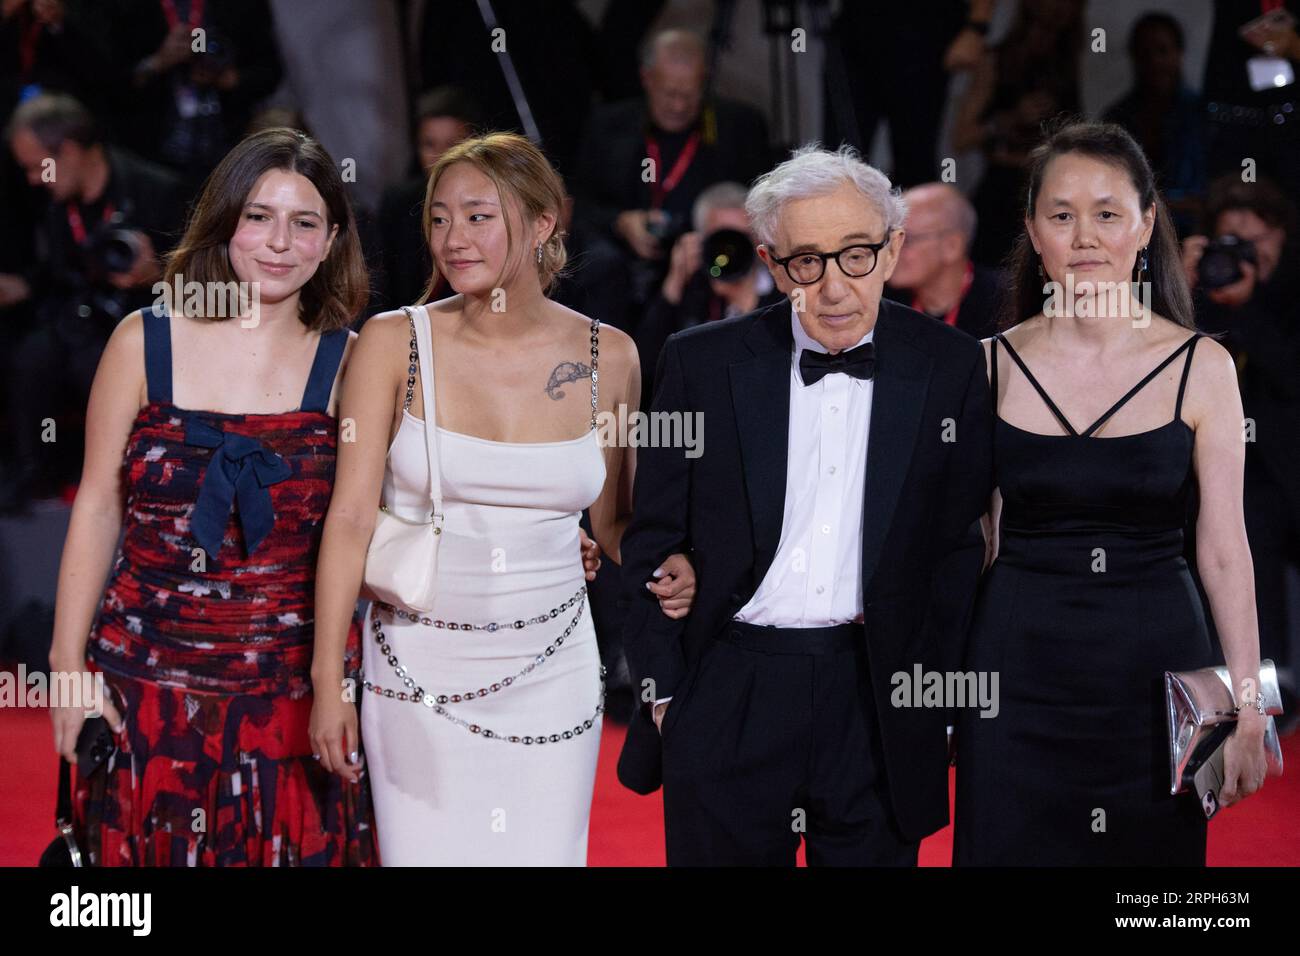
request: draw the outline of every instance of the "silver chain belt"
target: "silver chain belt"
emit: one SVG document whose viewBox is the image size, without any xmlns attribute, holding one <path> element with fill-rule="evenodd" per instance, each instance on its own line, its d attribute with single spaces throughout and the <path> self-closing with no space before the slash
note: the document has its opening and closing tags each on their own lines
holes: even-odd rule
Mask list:
<svg viewBox="0 0 1300 956">
<path fill-rule="evenodd" d="M 586 593 L 585 583 L 571 597 L 557 607 L 530 618 L 504 622 L 492 622 L 485 625 L 445 621 L 415 614 L 390 604 L 376 601 L 375 606 L 383 609 L 402 619 L 440 629 L 471 631 L 479 630 L 491 633 L 506 629 L 520 629 L 534 624 L 543 623 L 553 619 L 580 601 Z"/>
<path fill-rule="evenodd" d="M 418 686 L 398 660 L 387 641 L 377 616 L 372 616 L 372 626 L 379 649 L 408 690 L 401 691 L 385 688 L 362 677 L 365 689 L 390 699 L 426 705 L 436 713 L 476 734 L 492 739 L 528 745 L 571 739 L 593 728 L 595 720 L 604 712 L 606 668 L 600 665 L 600 700 L 592 717 L 564 732 L 538 735 L 505 735 L 466 721 L 446 710 L 444 704 L 466 702 L 498 692 L 524 677 L 555 653 L 576 627 L 581 618 L 585 601 L 585 584 L 577 596 L 580 603 L 578 611 L 562 634 L 517 674 L 506 677 L 483 688 L 461 694 L 431 694 Z M 392 607 L 375 602 L 377 607 Z"/>
</svg>

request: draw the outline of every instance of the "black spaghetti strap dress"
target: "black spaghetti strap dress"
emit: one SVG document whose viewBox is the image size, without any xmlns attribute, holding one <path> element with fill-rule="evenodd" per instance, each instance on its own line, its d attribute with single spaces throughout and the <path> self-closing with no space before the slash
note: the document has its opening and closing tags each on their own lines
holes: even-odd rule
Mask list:
<svg viewBox="0 0 1300 956">
<path fill-rule="evenodd" d="M 1028 432 L 996 418 L 995 473 L 1002 497 L 999 555 L 984 576 L 968 647 L 967 669 L 998 674 L 997 716 L 982 717 L 978 708 L 963 709 L 958 720 L 954 865 L 1205 865 L 1206 822 L 1193 794 L 1170 795 L 1163 672 L 1212 664 L 1211 642 L 1196 588 L 1183 555 L 1185 522 L 1193 481 L 1193 430 L 1181 419 L 1181 406 L 1198 334 L 1192 336 L 1089 428 L 1077 433 L 1003 336 L 991 343 L 994 405 L 996 411 L 998 345 L 1002 344 L 1066 430 L 1061 436 Z M 1092 433 L 1183 352 L 1187 352 L 1172 419 L 1157 429 L 1115 438 L 1095 438 Z"/>
</svg>

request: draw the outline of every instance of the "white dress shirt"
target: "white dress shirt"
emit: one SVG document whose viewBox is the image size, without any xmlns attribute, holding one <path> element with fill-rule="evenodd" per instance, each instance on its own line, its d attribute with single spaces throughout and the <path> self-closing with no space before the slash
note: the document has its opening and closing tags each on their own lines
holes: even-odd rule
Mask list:
<svg viewBox="0 0 1300 956">
<path fill-rule="evenodd" d="M 825 353 L 826 349 L 807 335 L 792 308 L 793 343 L 789 382 L 790 396 L 786 485 L 781 535 L 775 557 L 752 598 L 732 619 L 759 625 L 787 627 L 819 627 L 864 620 L 861 570 L 866 458 L 874 380 L 857 379 L 845 373 L 829 373 L 813 384 L 805 387 L 799 368 L 800 351 L 805 348 Z M 873 340 L 873 328 L 854 347 Z M 671 697 L 656 698 L 655 705 L 670 701 Z"/>
<path fill-rule="evenodd" d="M 861 571 L 865 468 L 874 382 L 831 372 L 812 385 L 804 385 L 798 365 L 801 350 L 828 351 L 805 332 L 793 309 L 791 318 L 794 341 L 789 382 L 790 400 L 786 486 L 781 534 L 775 557 L 752 598 L 738 611 L 733 619 L 758 625 L 785 627 L 819 627 L 862 620 L 863 606 Z M 854 346 L 873 340 L 874 328 Z"/>
</svg>

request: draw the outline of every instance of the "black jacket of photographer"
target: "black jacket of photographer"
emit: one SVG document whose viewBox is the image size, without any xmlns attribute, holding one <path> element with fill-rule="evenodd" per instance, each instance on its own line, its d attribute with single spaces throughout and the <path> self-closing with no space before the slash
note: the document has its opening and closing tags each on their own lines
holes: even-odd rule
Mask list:
<svg viewBox="0 0 1300 956">
<path fill-rule="evenodd" d="M 105 229 L 117 228 L 147 233 L 157 254 L 161 256 L 175 244 L 183 226 L 188 198 L 177 175 L 118 147 L 105 147 L 111 172 L 105 190 L 96 201 L 86 204 L 49 201 L 38 222 L 35 263 L 28 277 L 37 306 L 38 321 L 67 316 L 92 288 L 117 296 L 128 312 L 153 301 L 154 295 L 148 287 L 121 293 L 106 282 L 88 249 Z M 87 238 L 84 244 L 78 242 L 71 223 L 78 214 Z M 76 212 L 70 221 L 69 208 L 74 204 Z"/>
<path fill-rule="evenodd" d="M 594 111 L 585 129 L 572 188 L 575 196 L 574 225 L 579 242 L 598 237 L 611 238 L 613 224 L 620 211 L 652 208 L 653 186 L 642 179 L 647 134 L 653 133 L 661 151 L 659 177 L 666 180 L 693 130 L 675 134 L 653 131 L 644 98 L 602 106 Z M 721 181 L 734 181 L 746 185 L 771 166 L 766 123 L 761 113 L 746 104 L 716 98 L 707 102 L 696 125 L 702 135 L 694 157 L 680 179 L 665 196 L 662 208 L 680 222 L 688 226 L 695 198 L 708 186 Z"/>
</svg>

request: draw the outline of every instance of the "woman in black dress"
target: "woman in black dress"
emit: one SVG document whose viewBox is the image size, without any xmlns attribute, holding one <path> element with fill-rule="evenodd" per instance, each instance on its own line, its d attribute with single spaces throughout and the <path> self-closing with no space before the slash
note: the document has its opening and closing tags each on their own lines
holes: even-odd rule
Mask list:
<svg viewBox="0 0 1300 956">
<path fill-rule="evenodd" d="M 1174 233 L 1145 157 L 1129 135 L 1113 124 L 1073 124 L 1059 130 L 1033 152 L 1023 234 L 1013 255 L 1013 287 L 1006 331 L 985 342 L 994 400 L 996 489 L 987 525 L 993 562 L 986 572 L 969 645 L 968 669 L 999 674 L 999 708 L 991 718 L 971 708 L 959 716 L 954 863 L 973 865 L 1204 865 L 1207 824 L 1193 794 L 1170 795 L 1162 673 L 1211 665 L 1215 657 L 1197 591 L 1182 551 L 1193 488 L 1200 486 L 1195 538 L 1197 563 L 1239 702 L 1248 681 L 1258 682 L 1259 658 L 1252 571 L 1242 514 L 1243 418 L 1233 363 L 1219 343 L 1196 333 Z M 1224 804 L 1258 790 L 1265 773 L 1262 717 L 1246 705 L 1227 746 Z M 1137 305 L 1124 297 L 1135 275 L 1151 289 Z"/>
</svg>

